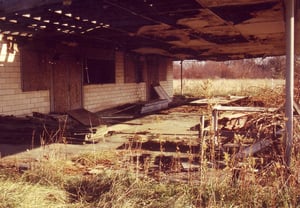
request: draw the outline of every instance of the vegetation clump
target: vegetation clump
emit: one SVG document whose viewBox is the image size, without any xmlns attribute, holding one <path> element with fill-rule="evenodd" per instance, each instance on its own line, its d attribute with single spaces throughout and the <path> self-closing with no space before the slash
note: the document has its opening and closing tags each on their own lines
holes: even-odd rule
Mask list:
<svg viewBox="0 0 300 208">
<path fill-rule="evenodd" d="M 214 169 L 204 166 L 200 172 L 192 173 L 200 177 L 191 177 L 185 181 L 172 181 L 174 176 L 161 172 L 162 178 L 158 179 L 142 173 L 137 174 L 131 167 L 123 168 L 116 162 L 122 160 L 121 154 L 114 154 L 114 158 L 110 157 L 111 163 L 106 162 L 102 165 L 104 155 L 91 153 L 90 155 L 84 154 L 85 157 L 91 158 L 89 163 L 83 163 L 77 158 L 82 158 L 82 154 L 70 160 L 54 161 L 49 160 L 38 164 L 34 168 L 21 173 L 12 169 L 8 170 L 3 168 L 0 175 L 0 207 L 94 207 L 113 207 L 117 208 L 130 207 L 152 207 L 231 207 L 296 207 L 300 205 L 300 191 L 298 187 L 298 164 L 294 163 L 287 177 L 284 166 L 279 163 L 274 163 L 259 172 L 254 172 L 251 165 L 241 167 L 238 180 L 232 181 L 233 168 L 229 166 L 222 170 Z M 55 170 L 52 164 L 57 164 Z M 106 156 L 110 153 L 103 152 Z"/>
</svg>

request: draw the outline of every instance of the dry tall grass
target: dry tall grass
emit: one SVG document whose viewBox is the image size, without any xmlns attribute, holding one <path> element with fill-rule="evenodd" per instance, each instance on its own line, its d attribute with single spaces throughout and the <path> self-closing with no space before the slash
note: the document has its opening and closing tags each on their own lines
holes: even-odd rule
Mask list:
<svg viewBox="0 0 300 208">
<path fill-rule="evenodd" d="M 69 160 L 62 160 L 52 159 L 36 164 L 33 168 L 22 173 L 14 171 L 10 172 L 4 169 L 0 170 L 0 207 L 27 207 L 43 207 L 56 208 L 60 207 L 73 208 L 134 208 L 187 207 L 191 208 L 206 207 L 298 207 L 300 203 L 300 191 L 298 187 L 297 167 L 295 162 L 290 174 L 287 178 L 283 167 L 279 164 L 273 164 L 259 173 L 254 172 L 250 162 L 242 168 L 238 182 L 232 182 L 232 170 L 229 166 L 223 170 L 213 169 L 203 164 L 201 172 L 185 173 L 198 175 L 198 180 L 190 177 L 186 183 L 173 181 L 171 176 L 160 173 L 164 180 L 157 180 L 144 174 L 148 170 L 140 170 L 138 176 L 134 168 L 137 162 L 131 161 L 124 167 L 124 157 L 122 152 L 103 151 L 105 152 L 79 155 Z M 207 162 L 208 158 L 201 159 Z"/>
<path fill-rule="evenodd" d="M 209 96 L 217 96 L 240 95 L 248 95 L 255 94 L 259 91 L 262 92 L 266 89 L 275 90 L 284 86 L 284 80 L 276 79 L 202 79 L 183 79 L 183 95 L 189 95 L 194 97 Z M 174 90 L 174 94 L 177 95 L 181 94 L 181 80 L 174 80 L 173 83 Z"/>
</svg>

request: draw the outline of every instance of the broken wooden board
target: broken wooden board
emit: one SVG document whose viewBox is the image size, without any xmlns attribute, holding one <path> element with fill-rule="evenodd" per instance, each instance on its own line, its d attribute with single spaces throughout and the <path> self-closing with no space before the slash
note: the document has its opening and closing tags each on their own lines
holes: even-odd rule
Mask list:
<svg viewBox="0 0 300 208">
<path fill-rule="evenodd" d="M 214 105 L 218 104 L 223 105 L 227 105 L 236 102 L 241 101 L 248 98 L 247 96 L 228 96 L 226 97 L 216 97 L 208 99 L 207 98 L 203 99 L 201 99 L 190 102 L 190 104 L 199 105 L 206 105 L 210 104 Z"/>
<path fill-rule="evenodd" d="M 102 120 L 103 119 L 109 119 L 124 120 L 132 119 L 135 117 L 132 115 L 108 115 L 106 116 L 100 116 Z"/>
<path fill-rule="evenodd" d="M 297 114 L 298 115 L 300 115 L 300 107 L 298 103 L 294 100 L 293 105 L 293 107 L 295 111 Z"/>
<path fill-rule="evenodd" d="M 239 158 L 245 158 L 251 156 L 256 153 L 264 149 L 269 146 L 273 143 L 272 140 L 268 139 L 264 140 L 261 140 L 248 147 L 237 153 L 236 157 Z"/>
<path fill-rule="evenodd" d="M 172 100 L 172 99 L 166 92 L 162 87 L 161 85 L 158 85 L 153 87 L 157 94 L 159 95 L 160 99 L 165 99 L 169 101 L 167 102 L 171 102 Z"/>
<path fill-rule="evenodd" d="M 279 109 L 278 108 L 274 108 L 258 107 L 250 107 L 234 106 L 224 106 L 218 105 L 214 107 L 213 110 L 220 111 L 233 111 L 250 112 L 275 112 Z"/>
<path fill-rule="evenodd" d="M 143 114 L 152 112 L 164 109 L 166 109 L 168 106 L 169 101 L 166 99 L 162 100 L 160 100 L 154 101 L 147 103 L 143 106 L 142 105 L 141 112 L 139 113 Z"/>
<path fill-rule="evenodd" d="M 100 125 L 100 121 L 97 115 L 85 109 L 81 108 L 82 109 L 77 109 L 69 111 L 66 113 L 69 115 L 74 119 L 76 120 L 85 126 L 93 127 L 98 126 Z"/>
<path fill-rule="evenodd" d="M 43 114 L 34 112 L 32 116 L 21 117 L 7 116 L 0 116 L 0 143 L 13 144 L 28 144 L 43 145 L 57 142 L 82 144 L 87 142 L 86 139 L 87 136 L 94 136 L 98 129 L 93 129 L 86 127 L 67 115 L 59 115 Z"/>
</svg>

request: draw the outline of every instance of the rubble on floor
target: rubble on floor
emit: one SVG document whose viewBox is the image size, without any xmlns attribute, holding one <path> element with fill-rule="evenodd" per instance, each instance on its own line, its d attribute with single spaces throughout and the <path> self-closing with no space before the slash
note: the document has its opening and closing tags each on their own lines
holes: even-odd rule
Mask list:
<svg viewBox="0 0 300 208">
<path fill-rule="evenodd" d="M 285 126 L 285 118 L 280 108 L 252 107 L 241 105 L 239 98 L 225 106 L 216 105 L 215 107 L 210 106 L 196 105 L 187 102 L 183 105 L 167 109 L 145 116 L 140 113 L 141 107 L 140 103 L 123 105 L 93 114 L 83 109 L 73 111 L 63 115 L 55 114 L 50 115 L 35 113 L 31 116 L 20 118 L 9 116 L 0 116 L 0 141 L 12 143 L 33 142 L 43 142 L 47 143 L 54 142 L 81 143 L 92 142 L 95 135 L 107 135 L 106 142 L 111 138 L 125 138 L 126 142 L 117 149 L 122 153 L 122 165 L 134 164 L 135 169 L 152 174 L 162 172 L 170 174 L 184 172 L 198 172 L 202 167 L 229 168 L 238 170 L 246 164 L 256 170 L 261 170 L 273 163 L 279 162 L 283 165 L 283 138 Z M 98 124 L 107 125 L 106 129 L 95 125 Z M 248 102 L 243 98 L 243 103 Z"/>
<path fill-rule="evenodd" d="M 99 135 L 99 131 L 101 131 L 101 128 L 90 127 L 82 124 L 67 114 L 45 114 L 33 112 L 32 116 L 21 117 L 9 116 L 0 116 L 0 142 L 8 144 L 38 144 L 43 145 L 58 142 L 82 144 L 85 143 L 92 142 L 96 135 Z"/>
<path fill-rule="evenodd" d="M 155 99 L 151 99 L 150 101 L 139 102 L 131 104 L 126 104 L 108 109 L 98 112 L 99 117 L 105 122 L 110 124 L 117 123 L 122 121 L 131 119 L 142 116 L 143 115 L 160 111 L 169 107 L 173 99 L 167 93 L 162 86 L 158 84 L 158 85 L 151 86 L 159 98 Z"/>
<path fill-rule="evenodd" d="M 191 171 L 196 171 L 200 170 L 202 165 L 207 165 L 212 167 L 223 168 L 227 167 L 237 169 L 241 168 L 245 161 L 249 161 L 250 157 L 253 162 L 251 165 L 254 169 L 260 170 L 272 163 L 278 162 L 283 163 L 283 147 L 282 143 L 283 139 L 285 121 L 283 113 L 277 108 L 251 107 L 237 106 L 238 104 L 234 102 L 229 102 L 235 106 L 218 106 L 214 108 L 203 108 L 203 106 L 195 106 L 194 103 L 162 111 L 161 114 L 176 113 L 186 113 L 188 116 L 191 112 L 199 114 L 199 123 L 195 126 L 191 126 L 189 130 L 196 132 L 197 137 L 188 136 L 184 137 L 179 137 L 179 135 L 154 134 L 150 131 L 137 132 L 127 135 L 128 142 L 119 148 L 128 151 L 128 160 L 139 163 L 141 169 L 159 170 L 170 173 L 174 172 Z M 244 97 L 235 100 L 236 102 L 245 101 Z M 123 132 L 112 132 L 116 134 L 126 134 Z M 169 128 L 176 128 L 175 125 Z"/>
</svg>

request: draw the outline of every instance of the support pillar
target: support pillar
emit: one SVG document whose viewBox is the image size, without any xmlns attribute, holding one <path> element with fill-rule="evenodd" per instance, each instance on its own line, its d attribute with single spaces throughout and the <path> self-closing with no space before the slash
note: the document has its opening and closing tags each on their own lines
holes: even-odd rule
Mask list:
<svg viewBox="0 0 300 208">
<path fill-rule="evenodd" d="M 295 8 L 295 0 L 285 0 L 286 8 L 286 84 L 286 96 L 285 111 L 285 115 L 287 119 L 286 124 L 285 147 L 285 161 L 287 166 L 290 166 L 291 160 L 291 154 L 293 143 L 293 115 L 294 81 L 294 34 L 295 34 L 294 30 Z"/>
<path fill-rule="evenodd" d="M 181 69 L 181 97 L 183 94 L 183 60 L 180 61 Z"/>
</svg>

